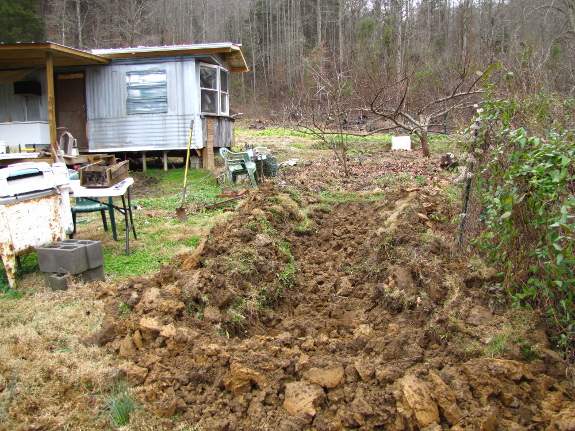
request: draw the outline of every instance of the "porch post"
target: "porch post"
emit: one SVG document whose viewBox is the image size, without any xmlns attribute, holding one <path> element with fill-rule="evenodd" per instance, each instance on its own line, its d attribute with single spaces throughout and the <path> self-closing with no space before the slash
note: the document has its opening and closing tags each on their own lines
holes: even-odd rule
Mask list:
<svg viewBox="0 0 575 431">
<path fill-rule="evenodd" d="M 54 69 L 52 53 L 50 52 L 46 52 L 46 81 L 47 93 L 48 113 L 48 117 L 50 137 L 50 143 L 56 142 L 57 138 L 56 126 L 55 109 L 55 101 L 54 78 Z"/>
</svg>

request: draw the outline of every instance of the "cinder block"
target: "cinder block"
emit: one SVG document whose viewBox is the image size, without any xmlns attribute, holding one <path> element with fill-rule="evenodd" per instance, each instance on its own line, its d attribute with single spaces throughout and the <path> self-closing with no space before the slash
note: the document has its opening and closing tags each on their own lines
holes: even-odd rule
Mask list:
<svg viewBox="0 0 575 431">
<path fill-rule="evenodd" d="M 101 242 L 97 241 L 68 239 L 51 245 L 39 248 L 37 250 L 40 271 L 48 273 L 69 273 L 73 275 L 77 275 L 89 269 L 97 268 L 103 265 L 103 252 Z"/>
<path fill-rule="evenodd" d="M 68 290 L 68 279 L 69 275 L 62 273 L 45 273 L 45 284 L 53 290 Z"/>
<path fill-rule="evenodd" d="M 74 275 L 67 273 L 44 273 L 45 280 L 45 284 L 53 290 L 67 290 L 70 277 L 72 277 L 79 282 L 86 283 L 96 280 L 105 280 L 104 266 L 102 265 L 98 267 L 89 269 L 78 274 Z"/>
<path fill-rule="evenodd" d="M 88 268 L 91 269 L 96 268 L 104 264 L 103 256 L 103 252 L 102 243 L 99 241 L 69 239 L 59 242 L 63 244 L 68 244 L 72 243 L 85 246 L 86 253 L 88 265 Z"/>
<path fill-rule="evenodd" d="M 69 243 L 65 245 L 60 242 L 51 245 L 39 248 L 37 250 L 40 271 L 50 273 L 70 273 L 74 275 L 78 274 L 88 269 L 88 264 L 87 257 L 84 245 Z"/>
<path fill-rule="evenodd" d="M 96 280 L 105 280 L 105 276 L 103 264 L 98 267 L 89 269 L 77 275 L 76 277 L 78 277 L 82 282 L 87 283 Z"/>
</svg>

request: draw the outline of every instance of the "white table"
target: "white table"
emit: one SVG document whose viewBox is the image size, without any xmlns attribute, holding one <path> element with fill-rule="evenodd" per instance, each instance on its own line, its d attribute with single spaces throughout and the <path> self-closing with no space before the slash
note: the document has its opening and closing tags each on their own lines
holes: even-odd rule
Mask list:
<svg viewBox="0 0 575 431">
<path fill-rule="evenodd" d="M 72 193 L 75 198 L 84 198 L 98 202 L 97 198 L 108 198 L 108 202 L 100 202 L 113 209 L 117 210 L 124 216 L 125 222 L 126 248 L 126 255 L 129 255 L 129 240 L 130 228 L 133 232 L 135 240 L 137 237 L 133 220 L 130 189 L 134 182 L 133 178 L 129 177 L 110 187 L 84 187 L 80 185 L 80 180 L 70 180 L 70 186 Z M 112 201 L 112 197 L 121 197 L 122 201 L 122 207 L 114 205 Z M 111 215 L 111 223 L 115 223 L 112 210 Z M 127 195 L 127 205 L 125 198 Z M 114 237 L 115 241 L 118 238 Z"/>
</svg>

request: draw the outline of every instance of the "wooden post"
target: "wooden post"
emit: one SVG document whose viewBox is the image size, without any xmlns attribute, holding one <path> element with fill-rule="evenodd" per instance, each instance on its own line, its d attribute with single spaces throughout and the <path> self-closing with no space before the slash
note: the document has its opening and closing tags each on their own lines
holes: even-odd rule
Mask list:
<svg viewBox="0 0 575 431">
<path fill-rule="evenodd" d="M 48 116 L 50 139 L 50 143 L 56 142 L 57 138 L 56 124 L 55 107 L 55 98 L 54 75 L 54 67 L 52 53 L 50 52 L 46 52 L 46 78 L 47 96 L 48 112 Z"/>
<path fill-rule="evenodd" d="M 215 167 L 214 160 L 214 152 L 213 148 L 214 138 L 214 131 L 213 118 L 207 117 L 206 120 L 207 135 L 207 139 L 204 143 L 204 148 L 202 149 L 202 153 L 203 169 L 212 169 Z"/>
<path fill-rule="evenodd" d="M 146 172 L 147 168 L 146 152 L 144 150 L 142 153 L 142 167 L 144 172 Z"/>
<path fill-rule="evenodd" d="M 167 171 L 168 169 L 168 160 L 167 155 L 168 151 L 163 151 L 163 163 L 164 171 Z"/>
</svg>

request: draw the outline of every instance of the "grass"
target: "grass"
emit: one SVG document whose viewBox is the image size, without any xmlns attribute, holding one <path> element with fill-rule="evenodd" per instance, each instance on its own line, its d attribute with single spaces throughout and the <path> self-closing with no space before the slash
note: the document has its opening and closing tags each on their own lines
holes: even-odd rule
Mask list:
<svg viewBox="0 0 575 431">
<path fill-rule="evenodd" d="M 121 427 L 129 424 L 131 416 L 137 406 L 128 390 L 126 382 L 123 380 L 119 380 L 112 388 L 111 393 L 106 402 L 106 410 L 109 415 L 112 422 L 115 426 Z"/>
<path fill-rule="evenodd" d="M 104 267 L 108 281 L 119 282 L 133 276 L 140 276 L 156 272 L 161 265 L 168 262 L 177 254 L 194 248 L 208 229 L 212 227 L 218 219 L 224 217 L 224 207 L 219 207 L 208 212 L 203 210 L 204 206 L 218 201 L 215 196 L 222 191 L 216 184 L 216 178 L 204 170 L 188 170 L 186 201 L 188 221 L 182 222 L 176 217 L 176 209 L 182 205 L 182 196 L 184 168 L 165 170 L 151 169 L 146 172 L 136 172 L 131 174 L 136 182 L 132 194 L 132 203 L 135 208 L 141 208 L 133 211 L 137 241 L 130 232 L 130 255 L 124 254 L 126 248 L 123 217 L 116 212 L 116 221 L 118 241 L 113 241 L 111 233 L 103 230 L 99 213 L 79 214 L 76 238 L 102 241 L 104 256 Z M 19 289 L 10 289 L 4 271 L 0 271 L 0 298 L 21 298 L 30 291 L 44 286 L 43 276 L 38 270 L 38 263 L 36 252 L 21 257 L 22 268 L 17 276 Z"/>
<path fill-rule="evenodd" d="M 269 127 L 261 130 L 257 129 L 247 129 L 235 128 L 235 134 L 240 134 L 244 136 L 290 136 L 303 137 L 313 139 L 318 139 L 308 134 L 297 131 L 292 129 L 286 128 L 276 127 L 278 128 Z"/>
</svg>

